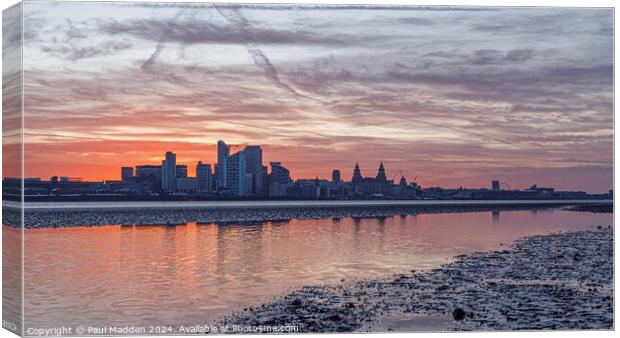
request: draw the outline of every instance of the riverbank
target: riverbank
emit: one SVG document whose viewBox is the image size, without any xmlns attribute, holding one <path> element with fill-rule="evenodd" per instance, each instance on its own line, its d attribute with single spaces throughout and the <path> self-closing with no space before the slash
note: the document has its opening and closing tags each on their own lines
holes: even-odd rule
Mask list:
<svg viewBox="0 0 620 338">
<path fill-rule="evenodd" d="M 189 222 L 231 224 L 249 224 L 268 221 L 282 221 L 298 219 L 389 217 L 400 215 L 411 215 L 422 214 L 520 210 L 537 210 L 561 207 L 578 206 L 586 206 L 590 204 L 613 203 L 609 201 L 580 201 L 564 200 L 516 201 L 426 201 L 283 201 L 276 203 L 270 201 L 258 202 L 169 202 L 85 203 L 26 203 L 24 211 L 25 228 L 57 228 L 81 226 L 112 225 L 168 225 L 185 224 Z M 4 201 L 5 225 L 19 226 L 19 214 L 11 203 Z"/>
<path fill-rule="evenodd" d="M 261 307 L 247 309 L 225 318 L 222 324 L 250 326 L 297 326 L 300 332 L 404 331 L 587 329 L 606 330 L 613 329 L 613 228 L 601 228 L 592 230 L 531 237 L 516 241 L 508 250 L 475 253 L 456 257 L 455 261 L 433 270 L 396 275 L 386 279 L 351 282 L 345 281 L 336 285 L 306 286 Z"/>
</svg>

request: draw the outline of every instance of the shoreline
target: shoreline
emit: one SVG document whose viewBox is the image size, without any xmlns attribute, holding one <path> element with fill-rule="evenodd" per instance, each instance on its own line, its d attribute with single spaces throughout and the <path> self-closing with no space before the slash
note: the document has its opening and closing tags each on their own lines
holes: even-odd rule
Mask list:
<svg viewBox="0 0 620 338">
<path fill-rule="evenodd" d="M 272 302 L 224 317 L 223 324 L 233 325 L 276 326 L 297 325 L 300 332 L 386 332 L 496 330 L 558 330 L 577 329 L 610 330 L 614 328 L 613 311 L 613 227 L 599 228 L 595 230 L 559 233 L 529 237 L 518 240 L 505 250 L 472 253 L 455 257 L 455 261 L 429 271 L 395 275 L 389 278 L 348 282 L 332 285 L 305 286 Z"/>
<path fill-rule="evenodd" d="M 86 226 L 115 225 L 129 226 L 136 225 L 157 225 L 174 226 L 194 222 L 201 224 L 206 223 L 215 223 L 223 225 L 236 224 L 255 224 L 270 221 L 286 221 L 294 219 L 307 219 L 389 217 L 407 215 L 472 212 L 495 212 L 515 210 L 541 210 L 557 208 L 611 206 L 614 202 L 593 200 L 587 201 L 551 201 L 337 201 L 297 201 L 285 203 L 214 203 L 184 203 L 173 206 L 143 203 L 139 205 L 125 204 L 121 207 L 116 205 L 111 206 L 86 202 L 79 207 L 74 207 L 75 202 L 59 206 L 47 204 L 33 206 L 27 202 L 24 211 L 24 225 L 25 229 L 60 228 Z M 20 220 L 20 209 L 6 207 L 6 201 L 3 205 L 4 224 L 19 228 Z"/>
<path fill-rule="evenodd" d="M 190 209 L 211 210 L 234 209 L 275 209 L 298 208 L 335 208 L 358 207 L 416 207 L 431 206 L 435 207 L 444 206 L 522 206 L 563 206 L 602 205 L 613 204 L 613 200 L 596 199 L 588 200 L 556 200 L 551 199 L 547 200 L 291 200 L 239 201 L 146 201 L 82 202 L 28 202 L 22 203 L 3 199 L 3 208 L 14 208 L 19 209 L 23 205 L 24 209 L 32 211 L 73 210 L 111 210 L 144 209 Z"/>
</svg>

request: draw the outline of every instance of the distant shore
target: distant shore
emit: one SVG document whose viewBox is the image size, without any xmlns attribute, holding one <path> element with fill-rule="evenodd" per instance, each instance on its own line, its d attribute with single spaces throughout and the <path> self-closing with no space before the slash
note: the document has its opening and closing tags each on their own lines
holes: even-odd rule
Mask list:
<svg viewBox="0 0 620 338">
<path fill-rule="evenodd" d="M 334 285 L 306 286 L 267 304 L 235 313 L 223 319 L 222 324 L 249 326 L 297 326 L 300 333 L 309 332 L 393 331 L 514 330 L 584 329 L 613 330 L 613 228 L 600 228 L 591 230 L 530 237 L 516 242 L 508 250 L 475 253 L 456 257 L 456 261 L 430 271 L 396 275 L 387 279 L 346 282 Z"/>
<path fill-rule="evenodd" d="M 514 201 L 502 200 L 496 201 L 480 200 L 476 201 L 466 200 L 411 200 L 389 201 L 379 200 L 347 201 L 322 201 L 258 201 L 212 202 L 110 202 L 103 203 L 93 202 L 55 202 L 25 203 L 24 219 L 26 228 L 56 228 L 80 226 L 113 225 L 179 225 L 191 222 L 203 223 L 242 224 L 269 221 L 284 221 L 294 219 L 311 219 L 356 217 L 389 217 L 393 216 L 438 213 L 473 212 L 515 210 L 534 210 L 563 207 L 596 206 L 612 205 L 613 201 L 591 200 L 520 200 Z M 5 224 L 19 227 L 19 203 L 3 201 Z"/>
<path fill-rule="evenodd" d="M 264 209 L 309 208 L 373 207 L 430 206 L 444 207 L 448 206 L 561 206 L 600 205 L 613 204 L 613 200 L 560 200 L 544 199 L 542 200 L 276 200 L 254 201 L 120 201 L 110 202 L 86 201 L 56 202 L 25 202 L 24 207 L 29 210 L 88 209 L 117 210 L 124 209 L 158 209 L 162 208 L 175 209 L 223 209 L 254 208 Z M 3 207 L 19 208 L 22 204 L 19 202 L 3 200 Z"/>
</svg>

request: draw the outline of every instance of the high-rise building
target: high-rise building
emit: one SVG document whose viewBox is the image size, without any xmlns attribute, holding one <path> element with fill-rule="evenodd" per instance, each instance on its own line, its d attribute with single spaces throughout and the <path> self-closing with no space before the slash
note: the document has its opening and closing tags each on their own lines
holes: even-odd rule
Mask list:
<svg viewBox="0 0 620 338">
<path fill-rule="evenodd" d="M 246 196 L 246 168 L 245 151 L 240 151 L 232 155 L 229 155 L 224 162 L 225 174 L 226 189 L 236 196 Z"/>
<path fill-rule="evenodd" d="M 332 172 L 332 183 L 335 184 L 339 184 L 341 181 L 341 174 L 339 170 L 335 169 Z"/>
<path fill-rule="evenodd" d="M 199 192 L 206 192 L 211 191 L 212 182 L 212 178 L 211 165 L 209 164 L 204 164 L 199 161 L 196 167 L 196 190 Z"/>
<path fill-rule="evenodd" d="M 187 165 L 176 165 L 176 177 L 179 178 L 187 178 L 188 176 L 188 170 Z"/>
<path fill-rule="evenodd" d="M 121 167 L 121 180 L 124 181 L 125 181 L 134 176 L 134 168 L 132 167 Z"/>
<path fill-rule="evenodd" d="M 166 152 L 165 158 L 162 162 L 162 190 L 166 192 L 175 192 L 177 187 L 176 162 L 176 155 L 171 152 Z"/>
<path fill-rule="evenodd" d="M 493 180 L 492 183 L 492 189 L 493 191 L 497 191 L 501 190 L 500 186 L 500 182 L 497 180 Z"/>
<path fill-rule="evenodd" d="M 226 159 L 230 154 L 230 148 L 223 140 L 219 140 L 217 144 L 217 170 L 216 175 L 218 179 L 217 186 L 217 190 L 222 190 L 227 188 L 226 175 L 227 170 L 226 167 Z"/>
<path fill-rule="evenodd" d="M 286 184 L 291 183 L 290 171 L 288 169 L 281 165 L 281 162 L 270 162 L 271 170 L 270 179 L 272 183 Z"/>
<path fill-rule="evenodd" d="M 246 174 L 251 175 L 250 180 L 251 184 L 246 186 L 246 193 L 251 196 L 260 195 L 262 194 L 262 185 L 263 187 L 262 178 L 262 149 L 257 145 L 252 146 L 246 146 L 244 150 L 245 156 L 245 165 Z"/>
</svg>

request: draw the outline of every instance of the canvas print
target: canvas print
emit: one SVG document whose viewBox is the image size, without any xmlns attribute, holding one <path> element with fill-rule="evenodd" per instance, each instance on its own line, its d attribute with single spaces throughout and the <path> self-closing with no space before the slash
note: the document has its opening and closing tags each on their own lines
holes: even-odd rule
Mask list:
<svg viewBox="0 0 620 338">
<path fill-rule="evenodd" d="M 613 8 L 338 5 L 212 3 L 23 1 L 3 11 L 3 328 L 22 336 L 183 335 L 214 334 L 556 330 L 610 330 L 614 329 L 613 242 Z"/>
</svg>

